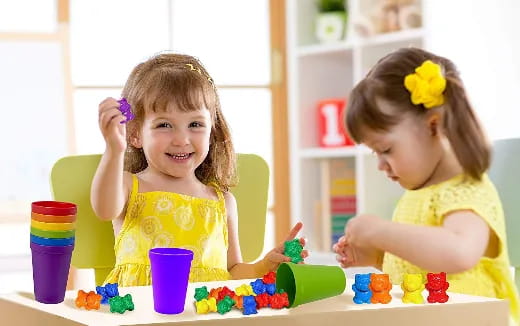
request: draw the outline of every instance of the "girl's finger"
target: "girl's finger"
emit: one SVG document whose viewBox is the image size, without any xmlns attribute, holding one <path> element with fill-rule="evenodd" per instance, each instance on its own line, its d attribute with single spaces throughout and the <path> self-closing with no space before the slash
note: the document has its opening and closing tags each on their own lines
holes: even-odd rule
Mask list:
<svg viewBox="0 0 520 326">
<path fill-rule="evenodd" d="M 306 242 L 306 239 L 302 237 L 301 239 L 300 237 L 300 244 L 303 246 L 305 246 Z"/>
<path fill-rule="evenodd" d="M 307 250 L 303 250 L 301 254 L 302 259 L 303 258 L 307 258 L 309 255 L 309 251 Z"/>
<path fill-rule="evenodd" d="M 302 228 L 303 227 L 303 223 L 302 222 L 298 222 L 291 230 L 286 238 L 285 242 L 286 241 L 289 241 L 295 238 L 298 233 Z"/>
<path fill-rule="evenodd" d="M 284 255 L 280 253 L 275 252 L 271 252 L 271 253 L 268 258 L 270 261 L 275 263 L 290 262 L 291 260 L 291 258 Z"/>
</svg>

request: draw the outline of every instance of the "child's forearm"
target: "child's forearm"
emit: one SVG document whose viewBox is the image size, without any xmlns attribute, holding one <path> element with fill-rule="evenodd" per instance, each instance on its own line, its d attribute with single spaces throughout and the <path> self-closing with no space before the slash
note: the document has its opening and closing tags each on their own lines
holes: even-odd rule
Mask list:
<svg viewBox="0 0 520 326">
<path fill-rule="evenodd" d="M 377 248 L 390 253 L 426 270 L 434 272 L 442 272 L 455 273 L 464 271 L 472 267 L 472 262 L 468 262 L 467 256 L 459 237 L 453 232 L 445 228 L 402 224 L 393 222 L 389 222 L 378 233 L 372 240 L 372 245 Z"/>
<path fill-rule="evenodd" d="M 126 201 L 123 180 L 124 152 L 120 153 L 114 153 L 107 151 L 103 155 L 100 162 L 93 179 L 91 190 L 91 204 L 94 211 L 101 220 L 111 220 L 120 215 L 123 210 Z"/>
<path fill-rule="evenodd" d="M 245 279 L 258 278 L 264 275 L 269 272 L 267 267 L 263 260 L 261 260 L 255 263 L 238 263 L 233 266 L 229 271 L 233 279 Z"/>
</svg>

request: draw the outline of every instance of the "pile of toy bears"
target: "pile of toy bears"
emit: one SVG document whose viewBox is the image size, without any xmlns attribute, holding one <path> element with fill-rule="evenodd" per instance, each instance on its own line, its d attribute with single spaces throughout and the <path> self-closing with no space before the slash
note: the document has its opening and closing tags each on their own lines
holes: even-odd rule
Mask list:
<svg viewBox="0 0 520 326">
<path fill-rule="evenodd" d="M 121 314 L 125 312 L 134 310 L 134 304 L 131 295 L 119 296 L 118 283 L 109 283 L 104 286 L 96 286 L 96 294 L 94 291 L 86 292 L 80 289 L 74 304 L 79 308 L 84 308 L 87 310 L 100 310 L 100 304 L 109 304 L 111 313 L 117 312 Z"/>
<path fill-rule="evenodd" d="M 244 315 L 256 314 L 258 309 L 269 307 L 275 309 L 281 309 L 289 306 L 288 295 L 282 290 L 276 291 L 276 272 L 269 272 L 269 273 L 249 284 L 243 284 L 232 291 L 227 286 L 211 289 L 209 292 L 206 286 L 195 289 L 195 300 L 196 312 L 199 314 L 205 314 L 211 312 L 217 312 L 221 314 L 227 313 L 234 307 L 241 310 Z"/>
<path fill-rule="evenodd" d="M 402 302 L 407 303 L 420 304 L 424 303 L 422 292 L 425 288 L 430 292 L 426 300 L 430 303 L 444 303 L 448 301 L 449 297 L 446 292 L 450 284 L 446 280 L 446 273 L 443 272 L 439 273 L 427 273 L 427 283 L 424 284 L 422 274 L 405 274 L 401 286 L 403 293 Z M 355 274 L 355 282 L 352 286 L 354 293 L 353 302 L 357 304 L 370 303 L 374 304 L 379 303 L 387 304 L 393 299 L 389 293 L 392 287 L 388 274 L 381 274 L 370 273 L 366 274 Z"/>
</svg>

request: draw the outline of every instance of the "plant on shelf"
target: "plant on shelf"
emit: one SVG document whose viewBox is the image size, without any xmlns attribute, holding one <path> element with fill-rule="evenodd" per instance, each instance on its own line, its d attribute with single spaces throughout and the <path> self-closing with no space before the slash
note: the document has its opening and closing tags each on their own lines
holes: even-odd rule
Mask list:
<svg viewBox="0 0 520 326">
<path fill-rule="evenodd" d="M 335 42 L 343 39 L 347 20 L 346 0 L 317 0 L 318 13 L 316 19 L 315 33 L 317 39 L 321 42 Z"/>
</svg>

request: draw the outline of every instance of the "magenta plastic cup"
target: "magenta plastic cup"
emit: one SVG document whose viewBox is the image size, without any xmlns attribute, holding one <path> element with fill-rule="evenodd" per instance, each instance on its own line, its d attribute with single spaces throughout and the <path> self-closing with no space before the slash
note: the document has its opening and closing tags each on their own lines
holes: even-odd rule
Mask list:
<svg viewBox="0 0 520 326">
<path fill-rule="evenodd" d="M 149 256 L 151 264 L 151 272 L 154 307 L 156 312 L 164 314 L 178 314 L 184 311 L 185 302 L 191 265 L 193 257 L 193 252 L 189 250 L 180 248 L 152 248 L 149 252 Z"/>
<path fill-rule="evenodd" d="M 55 304 L 63 302 L 65 294 L 72 253 L 75 245 L 63 246 L 49 246 L 39 245 L 31 242 L 30 246 L 32 254 L 33 279 L 34 283 L 34 293 L 36 301 L 47 304 Z"/>
</svg>

